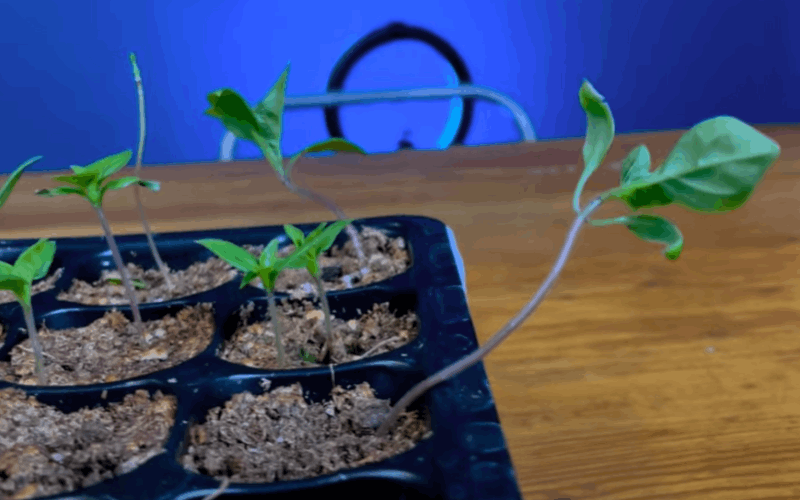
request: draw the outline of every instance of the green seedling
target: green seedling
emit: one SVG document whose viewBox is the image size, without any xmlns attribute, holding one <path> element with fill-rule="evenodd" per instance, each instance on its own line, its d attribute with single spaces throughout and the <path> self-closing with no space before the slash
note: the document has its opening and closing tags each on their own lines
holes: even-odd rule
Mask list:
<svg viewBox="0 0 800 500">
<path fill-rule="evenodd" d="M 138 289 L 147 289 L 148 285 L 144 282 L 136 279 L 132 279 L 131 282 L 134 287 Z M 123 285 L 123 280 L 116 278 L 107 278 L 106 281 L 108 284 L 117 285 Z"/>
<path fill-rule="evenodd" d="M 307 362 L 312 363 L 317 363 L 317 358 L 313 355 L 304 350 L 305 349 L 300 348 L 299 351 L 300 358 Z"/>
<path fill-rule="evenodd" d="M 245 274 L 239 288 L 243 288 L 255 279 L 260 279 L 267 294 L 269 313 L 275 329 L 278 367 L 283 367 L 284 361 L 284 348 L 282 338 L 282 329 L 275 298 L 274 290 L 278 277 L 283 270 L 291 268 L 301 268 L 306 266 L 307 259 L 306 254 L 319 246 L 321 241 L 327 241 L 331 233 L 338 234 L 344 225 L 349 224 L 350 220 L 338 221 L 312 238 L 307 238 L 300 247 L 296 247 L 290 255 L 282 258 L 276 257 L 280 238 L 276 238 L 270 241 L 258 258 L 243 248 L 227 241 L 216 239 L 208 239 L 198 240 L 197 243 L 205 247 L 237 269 Z"/>
<path fill-rule="evenodd" d="M 304 154 L 319 152 L 351 152 L 366 154 L 364 150 L 352 143 L 340 138 L 331 138 L 308 146 L 293 156 L 285 166 L 280 147 L 282 132 L 282 118 L 284 110 L 285 92 L 289 69 L 288 64 L 267 95 L 255 108 L 251 108 L 239 94 L 230 89 L 223 89 L 210 93 L 207 97 L 211 107 L 204 113 L 220 120 L 227 130 L 239 138 L 253 142 L 260 150 L 286 188 L 296 194 L 323 205 L 335 215 L 338 220 L 346 219 L 344 212 L 331 200 L 313 191 L 299 187 L 293 180 L 291 175 L 294 164 Z M 345 230 L 352 241 L 360 263 L 362 276 L 370 270 L 357 231 L 350 223 Z"/>
<path fill-rule="evenodd" d="M 37 156 L 29 159 L 25 162 L 17 167 L 17 168 L 8 178 L 0 191 L 0 208 L 4 205 L 23 173 L 25 169 L 42 158 L 42 156 Z"/>
<path fill-rule="evenodd" d="M 127 165 L 132 155 L 131 149 L 103 158 L 85 167 L 79 166 L 71 166 L 74 175 L 57 176 L 52 179 L 68 185 L 54 188 L 37 190 L 36 194 L 48 197 L 73 194 L 81 196 L 89 202 L 96 212 L 104 232 L 107 243 L 111 251 L 127 294 L 134 318 L 135 326 L 140 335 L 140 342 L 145 346 L 144 330 L 133 285 L 124 264 L 102 207 L 103 198 L 108 191 L 119 190 L 135 184 L 157 192 L 161 186 L 155 181 L 141 179 L 135 176 L 131 176 L 108 180 L 111 176 L 119 171 Z"/>
<path fill-rule="evenodd" d="M 31 290 L 33 281 L 45 278 L 52 263 L 55 252 L 55 243 L 46 239 L 40 239 L 37 243 L 26 249 L 17 259 L 13 265 L 0 261 L 0 289 L 12 292 L 16 299 L 22 307 L 26 324 L 34 355 L 35 363 L 35 372 L 40 386 L 46 384 L 44 373 L 43 351 L 35 325 L 31 302 Z"/>
<path fill-rule="evenodd" d="M 144 144 L 146 135 L 144 94 L 141 76 L 135 55 L 131 52 L 129 56 L 137 89 L 139 106 L 139 126 L 140 130 L 138 151 L 134 175 L 139 178 L 142 161 Z M 174 286 L 170 278 L 169 270 L 162 260 L 155 243 L 149 223 L 147 219 L 144 207 L 141 201 L 140 190 L 140 184 L 134 184 L 134 195 L 150 250 L 159 269 L 167 285 L 171 290 Z"/>
<path fill-rule="evenodd" d="M 301 248 L 307 241 L 317 241 L 318 243 L 310 247 L 307 253 L 304 254 L 304 266 L 310 274 L 316 285 L 323 309 L 325 321 L 326 335 L 326 343 L 331 341 L 332 336 L 332 329 L 330 308 L 321 278 L 321 271 L 318 264 L 319 256 L 330 248 L 341 230 L 341 225 L 339 231 L 327 231 L 327 238 L 318 238 L 326 229 L 327 223 L 322 223 L 306 237 L 301 230 L 292 225 L 284 225 L 284 229 L 287 235 L 292 241 L 296 248 Z M 327 349 L 323 346 L 323 352 Z"/>
<path fill-rule="evenodd" d="M 473 366 L 499 345 L 535 311 L 554 284 L 566 262 L 581 228 L 586 221 L 595 226 L 623 225 L 640 239 L 660 244 L 667 259 L 674 260 L 681 254 L 684 242 L 681 232 L 671 221 L 659 216 L 637 211 L 674 204 L 699 212 L 722 213 L 737 209 L 744 204 L 780 153 L 779 145 L 747 124 L 733 117 L 721 116 L 703 121 L 684 134 L 661 166 L 650 172 L 650 155 L 644 144 L 631 151 L 623 161 L 619 186 L 605 191 L 581 209 L 580 198 L 587 180 L 600 165 L 611 145 L 614 134 L 614 122 L 609 106 L 588 81 L 584 81 L 579 93 L 580 102 L 587 117 L 587 132 L 582 153 L 585 167 L 574 193 L 573 208 L 577 215 L 569 230 L 564 244 L 554 266 L 537 292 L 518 314 L 476 351 L 437 372 L 412 388 L 397 402 L 377 431 L 377 435 L 385 435 L 408 405 L 431 388 Z M 610 200 L 620 201 L 632 210 L 631 214 L 603 220 L 588 220 L 589 216 L 602 204 Z"/>
</svg>

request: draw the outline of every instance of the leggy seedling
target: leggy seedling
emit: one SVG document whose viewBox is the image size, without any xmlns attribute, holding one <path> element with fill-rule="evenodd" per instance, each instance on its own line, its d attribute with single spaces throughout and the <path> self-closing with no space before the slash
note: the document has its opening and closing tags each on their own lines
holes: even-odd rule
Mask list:
<svg viewBox="0 0 800 500">
<path fill-rule="evenodd" d="M 35 360 L 35 372 L 40 386 L 46 384 L 43 367 L 43 352 L 34 321 L 31 303 L 31 290 L 33 281 L 40 279 L 46 276 L 54 257 L 56 246 L 54 242 L 41 238 L 37 243 L 26 249 L 18 258 L 13 265 L 0 261 L 0 289 L 12 292 L 22 308 Z"/>
<path fill-rule="evenodd" d="M 296 248 L 302 248 L 307 241 L 317 241 L 317 244 L 310 247 L 304 258 L 304 264 L 315 283 L 322 306 L 324 315 L 326 334 L 326 343 L 320 351 L 325 354 L 330 346 L 332 335 L 331 313 L 321 276 L 321 271 L 318 264 L 319 256 L 326 251 L 332 246 L 340 231 L 330 231 L 326 233 L 326 238 L 317 238 L 324 232 L 327 224 L 322 222 L 318 227 L 311 232 L 308 236 L 304 236 L 303 231 L 292 225 L 284 225 L 284 229 L 287 235 L 292 241 Z"/>
<path fill-rule="evenodd" d="M 432 387 L 464 371 L 480 361 L 503 341 L 535 311 L 553 285 L 564 266 L 581 228 L 586 221 L 595 226 L 624 225 L 639 238 L 664 245 L 665 256 L 671 260 L 677 259 L 683 249 L 683 235 L 672 222 L 659 216 L 635 212 L 639 210 L 675 204 L 700 212 L 717 213 L 731 211 L 743 205 L 780 153 L 779 145 L 748 125 L 733 117 L 721 116 L 703 121 L 684 134 L 661 166 L 650 172 L 650 155 L 644 144 L 631 151 L 622 163 L 620 186 L 603 193 L 584 207 L 580 208 L 580 197 L 587 180 L 602 162 L 613 140 L 615 123 L 605 99 L 585 80 L 578 95 L 587 117 L 587 133 L 582 153 L 585 166 L 573 196 L 573 208 L 577 215 L 569 230 L 564 244 L 554 266 L 537 292 L 518 314 L 476 351 L 439 371 L 413 387 L 395 405 L 376 432 L 384 436 L 407 406 Z M 589 216 L 603 203 L 609 200 L 618 200 L 627 205 L 634 213 L 605 220 L 588 220 Z"/>
<path fill-rule="evenodd" d="M 146 135 L 144 95 L 141 75 L 137 64 L 135 55 L 130 52 L 129 57 L 132 67 L 135 81 L 137 88 L 139 107 L 139 124 L 140 128 L 139 143 L 135 168 L 134 175 L 139 177 L 142 162 L 144 143 Z M 171 290 L 174 286 L 170 278 L 169 270 L 162 260 L 154 241 L 148 220 L 147 221 L 145 210 L 141 201 L 139 184 L 134 184 L 134 195 L 150 250 L 159 269 L 167 285 Z"/>
<path fill-rule="evenodd" d="M 291 177 L 292 167 L 301 156 L 308 153 L 332 151 L 351 152 L 366 154 L 364 150 L 351 142 L 338 138 L 331 138 L 311 145 L 294 155 L 285 167 L 280 147 L 286 83 L 290 66 L 288 64 L 276 83 L 262 101 L 253 110 L 238 93 L 229 89 L 216 90 L 207 96 L 211 106 L 205 113 L 220 120 L 229 131 L 239 138 L 251 141 L 257 145 L 286 188 L 292 192 L 325 206 L 329 210 L 340 220 L 346 219 L 344 212 L 331 200 L 313 191 L 299 187 Z M 350 223 L 346 228 L 347 233 L 353 243 L 360 264 L 360 271 L 362 275 L 370 270 L 357 231 Z"/>
<path fill-rule="evenodd" d="M 280 241 L 278 237 L 269 242 L 258 259 L 245 249 L 227 241 L 216 239 L 208 239 L 198 240 L 197 243 L 205 247 L 240 271 L 245 273 L 239 288 L 243 288 L 256 278 L 261 280 L 267 295 L 269 312 L 275 330 L 278 367 L 283 367 L 284 361 L 284 348 L 282 338 L 282 330 L 274 293 L 276 281 L 281 272 L 286 269 L 305 267 L 307 259 L 306 255 L 310 250 L 320 247 L 320 242 L 325 241 L 333 234 L 338 234 L 344 225 L 349 224 L 350 220 L 338 221 L 312 238 L 307 239 L 289 255 L 278 259 L 276 255 Z"/>
<path fill-rule="evenodd" d="M 79 195 L 88 201 L 96 212 L 102 226 L 107 243 L 111 251 L 127 294 L 134 318 L 135 327 L 140 335 L 140 344 L 146 345 L 143 326 L 133 285 L 130 277 L 124 264 L 102 207 L 102 202 L 106 192 L 121 189 L 136 184 L 147 188 L 153 191 L 158 191 L 160 187 L 158 181 L 144 180 L 134 176 L 124 177 L 106 181 L 108 178 L 126 166 L 131 159 L 132 153 L 129 149 L 120 153 L 99 160 L 85 167 L 77 166 L 71 166 L 74 175 L 53 177 L 53 180 L 70 184 L 50 189 L 36 190 L 36 194 L 48 197 L 73 194 Z"/>
</svg>

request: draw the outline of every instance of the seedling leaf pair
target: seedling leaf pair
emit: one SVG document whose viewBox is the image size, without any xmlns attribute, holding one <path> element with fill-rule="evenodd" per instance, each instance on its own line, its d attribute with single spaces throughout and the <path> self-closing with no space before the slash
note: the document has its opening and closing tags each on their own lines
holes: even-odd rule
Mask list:
<svg viewBox="0 0 800 500">
<path fill-rule="evenodd" d="M 326 229 L 327 223 L 322 223 L 305 237 L 303 231 L 292 225 L 284 225 L 284 229 L 287 235 L 292 241 L 296 248 L 303 248 L 307 242 L 317 242 L 312 244 L 304 254 L 304 266 L 313 277 L 318 277 L 320 273 L 318 262 L 319 256 L 330 248 L 333 244 L 337 236 L 348 223 L 348 221 L 337 221 Z"/>
<path fill-rule="evenodd" d="M 71 165 L 72 175 L 57 176 L 52 179 L 69 185 L 39 190 L 35 193 L 42 196 L 52 197 L 62 195 L 74 194 L 84 197 L 95 207 L 101 207 L 104 196 L 109 191 L 118 190 L 136 184 L 156 192 L 161 188 L 159 182 L 148 180 L 144 180 L 134 176 L 124 177 L 104 182 L 110 177 L 126 166 L 130 160 L 132 155 L 131 149 L 103 158 L 85 167 Z"/>
<path fill-rule="evenodd" d="M 31 287 L 33 282 L 46 276 L 54 257 L 56 244 L 46 239 L 40 239 L 37 243 L 26 249 L 17 259 L 13 265 L 0 261 L 0 289 L 11 291 L 24 308 L 30 309 L 31 297 Z"/>
</svg>

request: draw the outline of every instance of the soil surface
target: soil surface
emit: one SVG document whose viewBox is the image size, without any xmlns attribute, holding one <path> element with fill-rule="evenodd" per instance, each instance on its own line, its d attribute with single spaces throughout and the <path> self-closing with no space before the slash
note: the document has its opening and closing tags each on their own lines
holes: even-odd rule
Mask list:
<svg viewBox="0 0 800 500">
<path fill-rule="evenodd" d="M 31 296 L 54 288 L 56 282 L 61 276 L 63 272 L 63 268 L 59 268 L 58 270 L 42 279 L 32 284 L 31 289 Z M 17 301 L 16 297 L 12 292 L 5 290 L 0 290 L 0 304 L 8 303 Z"/>
<path fill-rule="evenodd" d="M 177 403 L 176 398 L 157 393 L 151 398 L 147 391 L 139 390 L 126 396 L 123 402 L 109 404 L 107 408 L 83 409 L 66 415 L 53 407 L 42 404 L 18 389 L 0 390 L 0 499 L 25 499 L 62 493 L 90 486 L 133 470 L 152 457 L 162 452 L 174 419 Z"/>
<path fill-rule="evenodd" d="M 175 315 L 168 315 L 161 319 L 144 323 L 146 346 L 140 344 L 141 337 L 137 332 L 134 325 L 121 313 L 115 310 L 109 312 L 86 327 L 73 329 L 53 330 L 43 327 L 38 330 L 44 354 L 44 369 L 48 386 L 81 385 L 111 382 L 128 379 L 162 370 L 179 364 L 197 355 L 211 342 L 215 328 L 212 304 L 200 304 L 182 309 Z M 34 359 L 29 338 L 10 350 L 11 361 L 0 361 L 0 377 L 13 383 L 38 385 L 34 370 Z"/>
<path fill-rule="evenodd" d="M 204 424 L 195 424 L 190 428 L 187 448 L 181 459 L 183 466 L 191 471 L 235 482 L 272 482 L 313 477 L 380 461 L 407 451 L 431 435 L 428 417 L 409 412 L 403 414 L 393 430 L 381 438 L 375 436 L 375 431 L 389 410 L 390 401 L 377 399 L 368 383 L 363 383 L 348 391 L 339 386 L 332 389 L 330 401 L 310 404 L 303 399 L 301 384 L 297 383 L 257 396 L 247 392 L 236 395 L 222 407 L 211 409 Z M 269 389 L 269 380 L 264 380 L 265 391 Z"/>
<path fill-rule="evenodd" d="M 417 315 L 412 311 L 398 318 L 389 308 L 389 303 L 374 304 L 372 310 L 368 311 L 359 318 L 346 321 L 332 317 L 333 340 L 327 344 L 324 314 L 320 307 L 308 300 L 292 301 L 284 299 L 278 306 L 285 353 L 284 366 L 278 365 L 274 328 L 271 319 L 247 325 L 248 318 L 254 309 L 252 302 L 240 312 L 242 322 L 232 337 L 226 340 L 221 348 L 220 357 L 231 362 L 262 369 L 285 369 L 345 363 L 391 351 L 410 342 L 418 336 L 419 324 Z"/>
<path fill-rule="evenodd" d="M 405 271 L 410 266 L 410 257 L 402 238 L 391 238 L 376 229 L 364 228 L 360 233 L 363 249 L 368 260 L 370 272 L 359 278 L 359 263 L 352 242 L 348 240 L 343 247 L 335 246 L 319 257 L 325 290 L 340 290 L 381 281 Z M 204 262 L 198 262 L 183 270 L 169 272 L 174 289 L 170 289 L 158 269 L 144 269 L 131 263 L 125 264 L 131 277 L 144 283 L 146 288 L 135 290 L 139 303 L 158 302 L 184 297 L 216 288 L 236 278 L 241 279 L 242 274 L 217 257 L 213 257 Z M 94 283 L 74 280 L 70 289 L 58 295 L 59 300 L 95 305 L 119 305 L 129 303 L 123 286 L 106 282 L 109 278 L 120 279 L 119 271 L 102 271 L 101 279 Z M 316 293 L 312 286 L 313 281 L 305 269 L 290 269 L 283 272 L 276 282 L 276 291 L 291 293 L 297 297 Z M 265 246 L 244 246 L 257 257 Z M 278 252 L 279 257 L 286 256 L 294 250 L 294 245 L 289 245 Z M 260 280 L 255 280 L 252 284 L 260 286 Z"/>
</svg>

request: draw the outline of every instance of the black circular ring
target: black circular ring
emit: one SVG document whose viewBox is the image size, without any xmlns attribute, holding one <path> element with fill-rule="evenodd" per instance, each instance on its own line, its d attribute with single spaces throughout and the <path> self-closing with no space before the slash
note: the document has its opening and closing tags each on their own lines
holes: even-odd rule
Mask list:
<svg viewBox="0 0 800 500">
<path fill-rule="evenodd" d="M 463 60 L 454 48 L 446 41 L 428 30 L 395 22 L 370 33 L 353 45 L 337 62 L 331 74 L 327 87 L 327 92 L 337 92 L 342 90 L 345 79 L 356 63 L 370 51 L 384 44 L 401 39 L 411 39 L 420 41 L 428 44 L 447 60 L 454 69 L 458 77 L 460 84 L 468 84 L 472 83 L 469 72 Z M 474 98 L 464 97 L 462 114 L 458 129 L 451 144 L 462 145 L 472 123 L 474 108 Z M 338 106 L 326 106 L 324 110 L 326 126 L 331 137 L 338 138 L 344 138 L 341 126 Z"/>
</svg>

